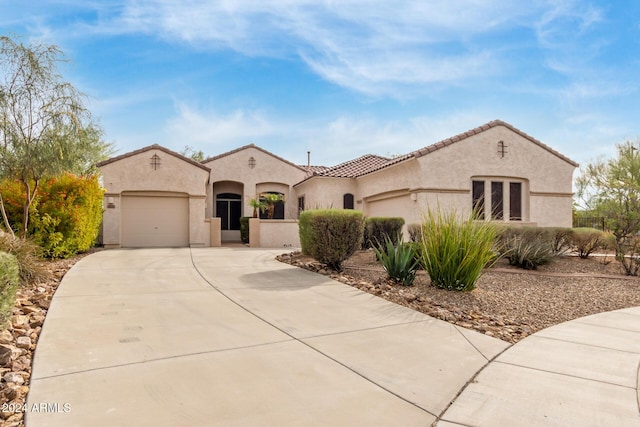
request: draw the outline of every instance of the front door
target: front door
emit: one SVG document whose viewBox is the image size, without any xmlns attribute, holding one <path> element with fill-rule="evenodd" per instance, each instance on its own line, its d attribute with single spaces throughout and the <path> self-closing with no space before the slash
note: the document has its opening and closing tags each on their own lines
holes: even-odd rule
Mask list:
<svg viewBox="0 0 640 427">
<path fill-rule="evenodd" d="M 242 210 L 241 195 L 233 193 L 221 193 L 216 196 L 216 217 L 221 218 L 221 235 L 222 241 L 240 241 L 240 218 L 242 214 Z"/>
</svg>

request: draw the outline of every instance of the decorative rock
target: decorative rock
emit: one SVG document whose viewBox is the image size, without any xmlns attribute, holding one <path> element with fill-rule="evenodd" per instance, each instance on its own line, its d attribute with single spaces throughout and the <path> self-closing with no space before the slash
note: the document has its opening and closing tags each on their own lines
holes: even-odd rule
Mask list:
<svg viewBox="0 0 640 427">
<path fill-rule="evenodd" d="M 29 322 L 29 320 L 28 316 L 24 315 L 18 315 L 13 317 L 13 319 L 12 324 L 14 328 L 19 329 L 25 329 Z"/>
<path fill-rule="evenodd" d="M 21 336 L 17 338 L 16 345 L 18 348 L 29 349 L 31 345 L 31 338 L 27 336 Z"/>
<path fill-rule="evenodd" d="M 8 366 L 12 359 L 12 353 L 13 355 L 12 347 L 10 346 L 0 345 L 0 366 Z"/>
<path fill-rule="evenodd" d="M 13 340 L 13 336 L 10 331 L 6 330 L 2 330 L 1 332 L 0 330 L 0 344 L 8 344 L 12 342 Z"/>
<path fill-rule="evenodd" d="M 16 372 L 8 372 L 3 376 L 3 380 L 8 383 L 14 383 L 20 385 L 24 384 L 24 379 L 22 375 L 20 373 Z"/>
<path fill-rule="evenodd" d="M 23 371 L 30 367 L 31 362 L 30 361 L 27 357 L 23 356 L 21 356 L 12 363 L 11 368 L 12 366 L 12 371 L 16 372 L 17 371 Z"/>
<path fill-rule="evenodd" d="M 43 324 L 45 319 L 45 316 L 41 314 L 33 314 L 29 323 L 29 325 L 33 328 L 44 325 Z"/>
</svg>

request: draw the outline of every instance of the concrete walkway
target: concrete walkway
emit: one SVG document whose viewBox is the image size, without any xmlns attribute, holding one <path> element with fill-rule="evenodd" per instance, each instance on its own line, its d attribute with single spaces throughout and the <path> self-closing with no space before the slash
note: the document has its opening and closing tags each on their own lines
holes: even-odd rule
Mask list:
<svg viewBox="0 0 640 427">
<path fill-rule="evenodd" d="M 35 355 L 28 406 L 50 403 L 50 410 L 26 413 L 27 426 L 398 426 L 427 426 L 434 422 L 471 377 L 507 346 L 504 342 L 442 322 L 310 272 L 274 261 L 275 254 L 282 252 L 240 248 L 199 249 L 113 250 L 100 252 L 84 258 L 67 273 L 52 302 Z"/>
<path fill-rule="evenodd" d="M 287 426 L 292 425 L 342 426 L 428 426 L 437 421 L 437 426 L 640 426 L 637 387 L 640 352 L 640 310 L 631 310 L 602 314 L 550 328 L 509 347 L 507 343 L 423 315 L 313 273 L 274 261 L 273 256 L 283 251 L 242 248 L 107 250 L 84 258 L 68 272 L 54 298 L 35 355 L 28 406 L 44 409 L 26 413 L 27 426 Z"/>
<path fill-rule="evenodd" d="M 499 426 L 548 427 L 553 426 L 610 427 L 640 426 L 640 395 L 638 389 L 640 378 L 640 308 L 636 307 L 584 317 L 548 328 L 522 340 L 503 353 L 487 366 L 461 394 L 443 416 L 437 427 L 472 426 Z"/>
</svg>

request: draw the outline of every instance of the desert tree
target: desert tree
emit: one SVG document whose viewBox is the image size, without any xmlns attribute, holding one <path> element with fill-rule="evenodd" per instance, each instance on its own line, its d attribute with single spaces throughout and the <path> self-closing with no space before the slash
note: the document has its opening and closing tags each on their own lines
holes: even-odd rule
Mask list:
<svg viewBox="0 0 640 427">
<path fill-rule="evenodd" d="M 101 130 L 93 120 L 90 113 L 83 103 L 84 97 L 73 85 L 65 81 L 59 72 L 58 65 L 66 60 L 57 46 L 38 44 L 26 45 L 3 35 L 0 39 L 0 178 L 18 180 L 24 188 L 25 197 L 23 207 L 21 237 L 25 238 L 29 221 L 29 209 L 36 197 L 41 180 L 68 171 L 79 173 L 87 173 L 95 163 L 108 155 L 111 149 L 110 145 L 103 142 Z M 13 233 L 4 214 L 6 227 Z"/>
<path fill-rule="evenodd" d="M 605 218 L 605 226 L 615 237 L 616 258 L 620 261 L 626 273 L 636 275 L 640 268 L 638 253 L 640 249 L 640 241 L 638 235 L 640 231 L 640 141 L 627 141 L 617 145 L 617 157 L 609 159 L 600 159 L 589 164 L 581 170 L 581 174 L 576 181 L 577 196 L 580 204 L 588 210 Z"/>
</svg>

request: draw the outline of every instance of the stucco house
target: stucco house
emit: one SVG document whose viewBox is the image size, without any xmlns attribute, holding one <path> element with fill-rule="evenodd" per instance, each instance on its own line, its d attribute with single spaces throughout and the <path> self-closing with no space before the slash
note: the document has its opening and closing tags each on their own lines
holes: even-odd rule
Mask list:
<svg viewBox="0 0 640 427">
<path fill-rule="evenodd" d="M 284 196 L 285 202 L 279 205 L 273 220 L 262 220 L 272 231 L 271 237 L 263 238 L 265 245 L 297 245 L 297 228 L 295 221 L 301 210 L 316 208 L 340 208 L 362 210 L 366 216 L 402 216 L 407 223 L 419 222 L 426 206 L 469 212 L 475 205 L 485 220 L 528 225 L 570 227 L 572 223 L 572 185 L 573 173 L 578 164 L 534 138 L 505 122 L 497 120 L 402 156 L 390 158 L 373 155 L 365 155 L 332 167 L 297 165 L 252 144 L 208 159 L 199 163 L 158 145 L 153 145 L 98 163 L 106 190 L 102 240 L 106 247 L 209 246 L 219 242 L 239 240 L 239 217 L 253 214 L 248 201 L 261 193 L 276 193 Z"/>
</svg>

